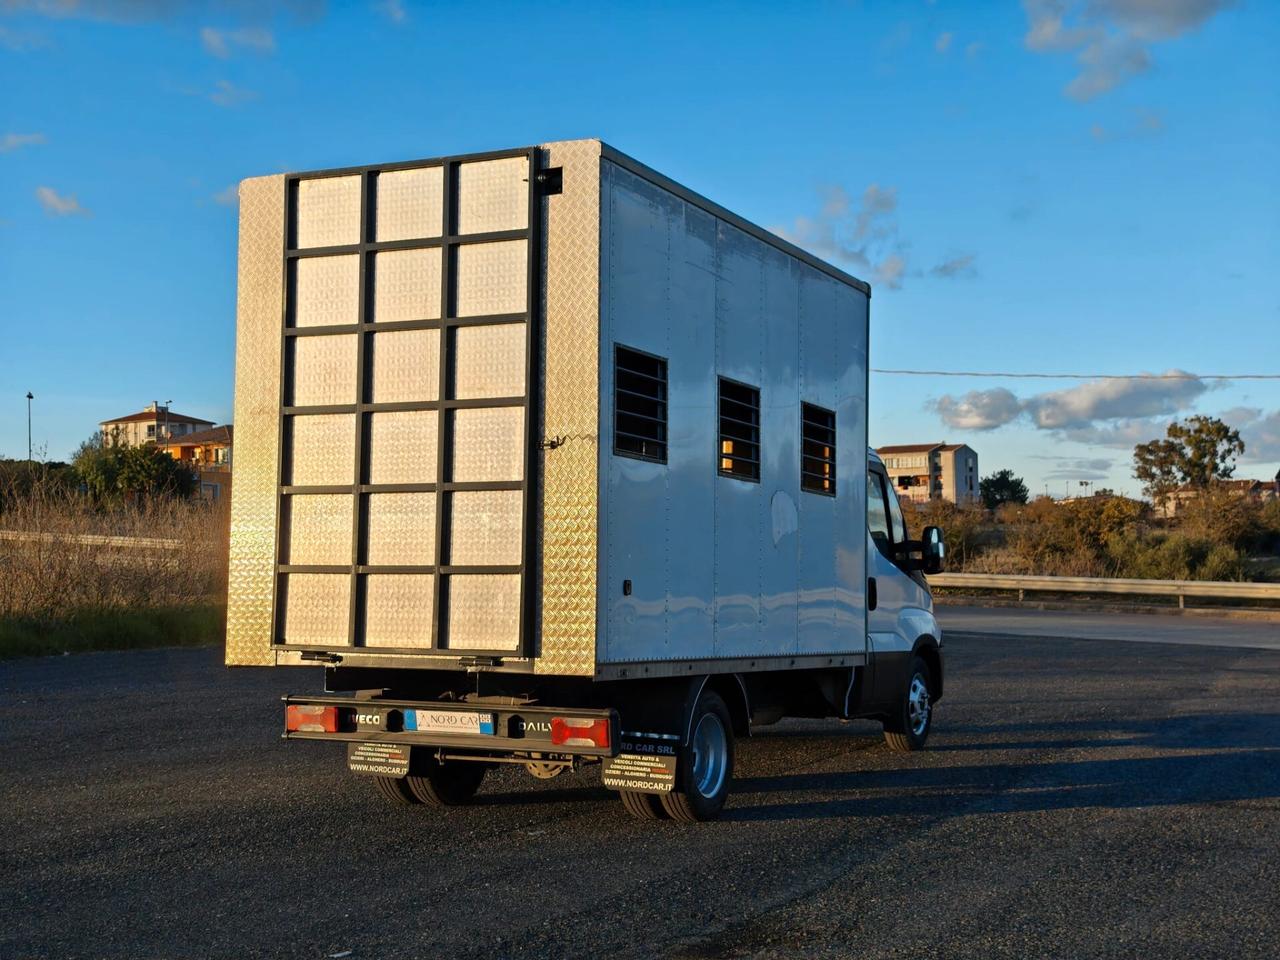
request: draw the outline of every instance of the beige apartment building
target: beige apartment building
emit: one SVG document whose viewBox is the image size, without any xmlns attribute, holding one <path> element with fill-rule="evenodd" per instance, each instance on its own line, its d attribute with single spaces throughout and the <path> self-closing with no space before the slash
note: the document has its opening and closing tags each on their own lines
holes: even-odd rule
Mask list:
<svg viewBox="0 0 1280 960">
<path fill-rule="evenodd" d="M 214 427 L 214 422 L 173 412 L 166 406 L 153 401 L 141 412 L 101 422 L 100 427 L 104 441 L 133 446 L 162 441 Z"/>
<path fill-rule="evenodd" d="M 923 502 L 936 497 L 958 503 L 974 501 L 979 497 L 978 457 L 975 451 L 966 444 L 935 443 L 885 446 L 877 450 L 900 499 Z"/>
</svg>

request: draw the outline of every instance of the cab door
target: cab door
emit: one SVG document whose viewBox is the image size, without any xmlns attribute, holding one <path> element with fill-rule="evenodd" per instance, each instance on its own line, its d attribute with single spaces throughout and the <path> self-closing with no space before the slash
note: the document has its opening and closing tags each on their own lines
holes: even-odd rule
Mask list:
<svg viewBox="0 0 1280 960">
<path fill-rule="evenodd" d="M 919 633 L 922 615 L 930 619 L 931 600 L 927 590 L 907 572 L 901 546 L 907 539 L 901 508 L 884 472 L 872 466 L 867 472 L 867 522 L 868 620 L 869 650 L 872 668 L 872 702 L 877 705 L 895 702 L 900 695 Z"/>
</svg>

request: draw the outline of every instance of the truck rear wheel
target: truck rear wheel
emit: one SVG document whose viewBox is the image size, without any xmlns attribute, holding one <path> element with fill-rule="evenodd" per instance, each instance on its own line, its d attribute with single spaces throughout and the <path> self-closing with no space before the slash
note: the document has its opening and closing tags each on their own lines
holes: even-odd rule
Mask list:
<svg viewBox="0 0 1280 960">
<path fill-rule="evenodd" d="M 433 806 L 456 806 L 468 803 L 479 788 L 487 769 L 486 763 L 472 761 L 455 761 L 443 763 L 432 757 L 420 762 L 416 757 L 411 772 L 403 779 L 409 790 L 418 802 Z"/>
<path fill-rule="evenodd" d="M 692 823 L 714 819 L 719 815 L 727 799 L 734 763 L 734 745 L 732 721 L 727 707 L 719 695 L 711 691 L 703 691 L 693 711 L 690 740 L 680 755 L 675 789 L 659 797 L 666 814 L 678 822 Z"/>
<path fill-rule="evenodd" d="M 884 722 L 884 737 L 889 748 L 897 752 L 910 752 L 923 749 L 930 733 L 933 715 L 931 672 L 927 663 L 920 657 L 913 657 L 906 685 L 895 715 Z"/>
<path fill-rule="evenodd" d="M 372 778 L 379 793 L 392 802 L 402 804 L 414 804 L 419 802 L 403 778 L 377 776 Z"/>
<path fill-rule="evenodd" d="M 621 791 L 620 795 L 625 809 L 635 818 L 650 821 L 664 819 L 666 814 L 660 799 L 658 795 L 632 791 Z"/>
</svg>

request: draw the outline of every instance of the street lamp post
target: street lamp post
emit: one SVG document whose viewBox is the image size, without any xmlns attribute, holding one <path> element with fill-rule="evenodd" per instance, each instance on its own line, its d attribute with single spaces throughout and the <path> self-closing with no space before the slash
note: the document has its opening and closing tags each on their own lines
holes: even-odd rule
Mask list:
<svg viewBox="0 0 1280 960">
<path fill-rule="evenodd" d="M 34 398 L 32 393 L 28 391 L 26 398 L 28 402 L 28 462 L 32 462 L 32 452 L 31 405 Z"/>
</svg>

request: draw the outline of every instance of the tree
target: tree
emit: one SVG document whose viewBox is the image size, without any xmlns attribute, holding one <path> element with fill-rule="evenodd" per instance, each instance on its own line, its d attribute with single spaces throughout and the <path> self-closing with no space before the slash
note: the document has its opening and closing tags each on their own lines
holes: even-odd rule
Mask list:
<svg viewBox="0 0 1280 960">
<path fill-rule="evenodd" d="M 1021 477 L 1015 477 L 1011 469 L 1004 469 L 980 480 L 979 487 L 981 499 L 988 509 L 994 509 L 1004 503 L 1026 504 L 1028 500 L 1028 489 Z"/>
<path fill-rule="evenodd" d="M 96 434 L 78 448 L 74 460 L 74 468 L 86 491 L 99 503 L 158 496 L 188 497 L 194 492 L 195 478 L 187 468 L 166 453 L 153 446 L 130 446 L 117 444 Z"/>
<path fill-rule="evenodd" d="M 1134 447 L 1134 476 L 1143 483 L 1145 492 L 1157 503 L 1162 503 L 1174 489 L 1182 485 L 1202 490 L 1216 480 L 1229 479 L 1234 471 L 1236 457 L 1244 452 L 1245 446 L 1238 431 L 1216 418 L 1199 415 L 1168 424 L 1165 437 Z"/>
</svg>

